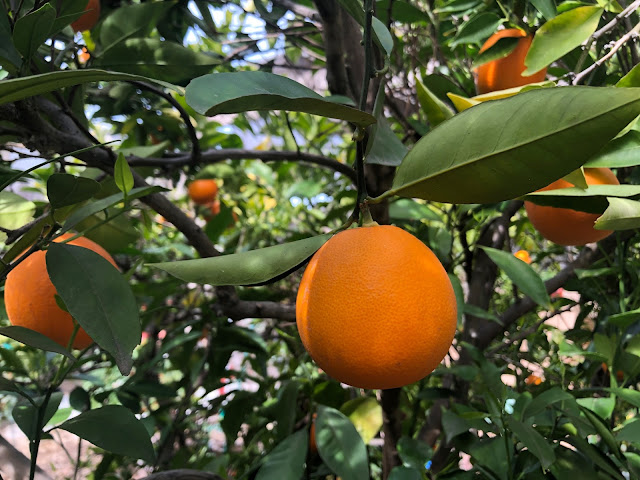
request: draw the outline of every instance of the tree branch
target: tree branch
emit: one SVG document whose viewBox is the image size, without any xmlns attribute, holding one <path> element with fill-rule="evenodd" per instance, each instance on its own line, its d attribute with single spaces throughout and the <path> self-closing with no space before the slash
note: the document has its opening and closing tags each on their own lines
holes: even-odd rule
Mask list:
<svg viewBox="0 0 640 480">
<path fill-rule="evenodd" d="M 229 302 L 212 304 L 211 307 L 217 316 L 223 317 L 227 317 L 233 320 L 239 320 L 247 318 L 272 318 L 287 321 L 296 321 L 295 305 L 266 301 L 251 301 L 239 300 L 233 303 Z"/>
</svg>

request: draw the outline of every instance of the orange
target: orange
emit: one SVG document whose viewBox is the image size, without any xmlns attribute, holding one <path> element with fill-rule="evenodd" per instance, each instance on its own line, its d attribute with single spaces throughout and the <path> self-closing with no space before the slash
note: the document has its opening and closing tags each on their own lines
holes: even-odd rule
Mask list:
<svg viewBox="0 0 640 480">
<path fill-rule="evenodd" d="M 194 203 L 201 205 L 206 205 L 214 201 L 218 191 L 218 187 L 216 181 L 212 179 L 199 179 L 191 182 L 188 187 L 188 192 L 189 196 Z"/>
<path fill-rule="evenodd" d="M 82 31 L 89 30 L 94 27 L 97 22 L 100 15 L 100 4 L 99 0 L 89 0 L 85 8 L 85 13 L 72 23 L 71 24 L 72 29 L 76 32 Z"/>
<path fill-rule="evenodd" d="M 542 379 L 538 376 L 534 374 L 530 374 L 525 380 L 525 384 L 530 385 L 539 385 L 542 383 Z"/>
<path fill-rule="evenodd" d="M 520 74 L 526 69 L 524 61 L 533 39 L 533 37 L 518 29 L 503 29 L 493 34 L 481 47 L 480 54 L 491 47 L 501 38 L 517 38 L 522 37 L 518 42 L 514 50 L 505 57 L 482 64 L 477 68 L 477 92 L 481 94 L 522 86 L 532 83 L 540 82 L 545 80 L 547 69 L 543 69 L 530 76 L 524 77 Z"/>
<path fill-rule="evenodd" d="M 47 273 L 45 255 L 45 251 L 36 251 L 19 264 L 8 274 L 5 285 L 4 298 L 7 314 L 12 325 L 25 327 L 36 331 L 48 337 L 66 348 L 73 332 L 74 323 L 71 315 L 60 308 L 57 304 L 55 298 L 56 290 Z M 116 267 L 115 261 L 102 247 L 94 242 L 83 237 L 79 237 L 67 243 L 90 249 L 99 254 Z M 88 347 L 93 341 L 84 330 L 80 328 L 73 342 L 73 348 L 80 349 Z M 54 241 L 59 242 L 73 236 L 70 232 L 59 237 Z"/>
<path fill-rule="evenodd" d="M 400 387 L 417 381 L 429 374 L 437 366 L 448 351 L 456 331 L 457 315 L 455 294 L 446 272 L 434 253 L 414 236 L 394 226 L 380 226 L 376 225 L 346 230 L 330 238 L 316 253 L 305 270 L 297 296 L 296 311 L 297 325 L 303 344 L 316 364 L 335 380 L 360 388 L 385 389 Z"/>
<path fill-rule="evenodd" d="M 212 215 L 215 216 L 219 214 L 220 212 L 221 204 L 220 206 L 220 201 L 216 200 L 209 206 L 209 209 Z"/>
<path fill-rule="evenodd" d="M 316 440 L 316 424 L 315 419 L 317 418 L 317 414 L 314 413 L 310 429 L 309 448 L 310 452 L 313 454 L 317 454 L 318 452 Z"/>
<path fill-rule="evenodd" d="M 545 238 L 557 244 L 567 246 L 579 246 L 598 241 L 610 235 L 613 231 L 607 230 L 596 230 L 593 223 L 601 215 L 561 208 L 542 206 L 526 201 L 525 207 L 529 220 L 537 231 Z M 585 168 L 584 173 L 588 185 L 611 184 L 619 185 L 619 181 L 609 168 Z M 562 178 L 539 190 L 541 191 L 573 187 L 574 186 Z"/>
<path fill-rule="evenodd" d="M 518 251 L 514 253 L 514 256 L 519 259 L 528 264 L 532 262 L 531 258 L 529 254 L 526 250 L 518 250 Z"/>
</svg>

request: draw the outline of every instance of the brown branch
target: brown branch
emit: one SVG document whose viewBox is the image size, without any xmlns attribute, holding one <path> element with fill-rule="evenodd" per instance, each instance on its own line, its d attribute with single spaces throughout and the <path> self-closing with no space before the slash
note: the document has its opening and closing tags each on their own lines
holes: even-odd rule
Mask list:
<svg viewBox="0 0 640 480">
<path fill-rule="evenodd" d="M 272 318 L 287 321 L 295 321 L 296 317 L 295 312 L 295 305 L 266 301 L 247 301 L 239 300 L 240 301 L 214 304 L 210 306 L 217 316 L 223 317 L 227 317 L 233 320 L 239 320 L 247 318 Z"/>
<path fill-rule="evenodd" d="M 388 478 L 392 469 L 401 464 L 397 448 L 397 444 L 402 434 L 402 418 L 400 418 L 401 411 L 399 407 L 402 388 L 396 388 L 394 389 L 382 390 L 381 395 L 381 404 L 383 412 L 383 431 L 384 435 L 382 479 Z"/>
</svg>

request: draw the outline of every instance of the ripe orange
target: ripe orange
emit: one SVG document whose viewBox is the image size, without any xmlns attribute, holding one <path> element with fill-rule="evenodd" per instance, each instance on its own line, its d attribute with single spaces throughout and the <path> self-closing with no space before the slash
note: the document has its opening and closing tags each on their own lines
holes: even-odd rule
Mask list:
<svg viewBox="0 0 640 480">
<path fill-rule="evenodd" d="M 525 384 L 530 385 L 539 385 L 542 383 L 542 379 L 538 376 L 534 374 L 530 374 L 525 380 Z"/>
<path fill-rule="evenodd" d="M 302 342 L 316 364 L 329 375 L 341 382 L 360 388 L 385 389 L 400 387 L 417 381 L 429 374 L 438 365 L 449 349 L 456 331 L 457 313 L 455 294 L 446 272 L 434 253 L 415 237 L 397 227 L 379 225 L 352 229 L 338 233 L 323 245 L 313 257 L 305 271 L 298 291 L 296 309 L 297 324 Z"/>
<path fill-rule="evenodd" d="M 100 0 L 89 0 L 85 8 L 85 13 L 71 24 L 72 29 L 76 32 L 82 31 L 89 30 L 94 27 L 97 22 L 100 15 Z"/>
<path fill-rule="evenodd" d="M 519 259 L 528 264 L 532 262 L 531 258 L 529 254 L 526 250 L 518 250 L 518 251 L 514 253 L 514 256 Z"/>
<path fill-rule="evenodd" d="M 74 324 L 71 315 L 60 308 L 55 301 L 56 290 L 47 273 L 45 255 L 45 251 L 38 251 L 31 254 L 8 274 L 5 285 L 4 298 L 7 314 L 12 325 L 25 327 L 40 332 L 66 348 L 72 335 Z M 80 237 L 67 243 L 90 249 L 99 254 L 115 266 L 115 261 L 102 247 L 94 242 L 83 237 Z M 80 327 L 73 344 L 73 348 L 80 349 L 88 347 L 93 341 L 84 330 Z M 56 243 L 71 237 L 74 234 L 67 233 L 56 239 Z"/>
<path fill-rule="evenodd" d="M 530 76 L 524 77 L 520 74 L 526 69 L 524 62 L 526 56 L 532 42 L 533 38 L 521 30 L 513 28 L 500 30 L 493 34 L 481 47 L 480 54 L 491 47 L 501 38 L 517 38 L 522 37 L 518 42 L 514 50 L 505 57 L 482 64 L 477 68 L 477 90 L 479 94 L 487 93 L 544 81 L 547 71 L 546 67 Z"/>
<path fill-rule="evenodd" d="M 216 181 L 212 179 L 199 179 L 191 182 L 188 187 L 188 192 L 189 196 L 194 203 L 201 205 L 206 205 L 214 201 L 218 191 L 218 187 Z"/>
<path fill-rule="evenodd" d="M 561 208 L 542 206 L 526 201 L 525 207 L 529 220 L 537 231 L 545 238 L 557 244 L 567 246 L 579 246 L 598 241 L 610 235 L 613 231 L 607 230 L 596 230 L 593 223 L 601 215 Z M 611 184 L 620 184 L 611 170 L 607 168 L 585 168 L 584 173 L 588 185 Z M 539 190 L 541 191 L 573 187 L 574 186 L 562 178 Z"/>
</svg>

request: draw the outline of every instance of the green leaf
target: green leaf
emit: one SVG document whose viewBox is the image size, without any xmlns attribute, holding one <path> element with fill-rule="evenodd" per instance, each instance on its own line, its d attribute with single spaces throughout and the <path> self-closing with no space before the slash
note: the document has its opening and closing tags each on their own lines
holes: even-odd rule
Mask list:
<svg viewBox="0 0 640 480">
<path fill-rule="evenodd" d="M 491 203 L 517 197 L 541 188 L 578 168 L 640 113 L 640 95 L 633 89 L 582 87 L 557 87 L 532 90 L 505 99 L 485 102 L 456 115 L 423 137 L 407 155 L 398 169 L 391 189 L 384 196 L 397 195 L 451 203 Z M 617 92 L 630 92 L 623 96 Z"/>
<path fill-rule="evenodd" d="M 19 326 L 0 327 L 0 335 L 8 337 L 22 343 L 41 350 L 58 353 L 67 357 L 74 362 L 75 358 L 68 350 L 46 336 L 33 330 Z"/>
<path fill-rule="evenodd" d="M 614 337 L 608 337 L 600 333 L 596 333 L 593 338 L 593 344 L 595 351 L 605 356 L 609 365 L 613 364 L 617 348 L 617 339 Z"/>
<path fill-rule="evenodd" d="M 326 234 L 284 244 L 236 254 L 200 259 L 150 264 L 151 266 L 161 269 L 186 282 L 190 282 L 214 285 L 254 285 L 263 283 L 291 271 L 304 262 L 318 250 L 332 235 Z"/>
<path fill-rule="evenodd" d="M 593 228 L 607 230 L 623 230 L 640 228 L 640 202 L 638 201 L 612 197 L 606 197 L 609 203 L 609 207 L 605 211 L 602 216 L 597 219 Z"/>
<path fill-rule="evenodd" d="M 554 0 L 529 0 L 532 5 L 539 11 L 546 20 L 550 20 L 556 16 L 556 6 Z"/>
<path fill-rule="evenodd" d="M 15 422 L 31 441 L 36 433 L 36 423 L 38 415 L 38 409 L 32 404 L 24 399 L 22 399 L 17 402 L 12 411 L 12 416 Z M 44 427 L 55 414 L 62 400 L 63 396 L 62 392 L 54 392 L 49 399 L 45 409 L 41 427 Z M 44 397 L 34 398 L 36 405 L 40 406 L 44 400 Z"/>
<path fill-rule="evenodd" d="M 637 453 L 631 452 L 625 452 L 624 456 L 627 462 L 627 467 L 628 465 L 629 472 L 632 476 L 632 478 L 640 478 L 640 457 Z"/>
<path fill-rule="evenodd" d="M 192 50 L 176 43 L 161 40 L 157 38 L 130 38 L 110 48 L 96 60 L 95 65 L 106 69 L 154 78 L 174 83 L 181 83 L 210 72 L 214 66 L 220 64 L 220 59 L 216 57 Z"/>
<path fill-rule="evenodd" d="M 611 397 L 588 397 L 576 399 L 577 404 L 581 406 L 585 407 L 594 412 L 599 416 L 604 419 L 609 419 L 615 407 L 615 398 Z"/>
<path fill-rule="evenodd" d="M 320 405 L 318 409 L 318 415 L 316 421 L 316 439 L 319 455 L 327 466 L 336 474 L 344 480 L 369 480 L 368 460 L 366 446 L 354 426 L 348 418 L 337 410 L 332 408 Z"/>
<path fill-rule="evenodd" d="M 534 192 L 525 196 L 524 199 L 540 205 L 562 208 L 566 208 L 589 213 L 601 213 L 606 210 L 611 198 L 640 198 L 640 186 L 623 184 L 625 185 L 591 185 L 586 189 L 582 189 L 575 187 Z"/>
<path fill-rule="evenodd" d="M 501 269 L 522 292 L 538 304 L 542 306 L 550 306 L 550 299 L 543 281 L 533 268 L 510 253 L 488 247 L 481 247 L 496 265 Z"/>
<path fill-rule="evenodd" d="M 640 409 L 640 393 L 639 391 L 626 388 L 610 388 L 608 390 L 616 395 L 620 398 L 634 406 Z"/>
<path fill-rule="evenodd" d="M 192 80 L 186 88 L 186 103 L 199 113 L 207 116 L 261 110 L 282 110 L 302 112 L 345 120 L 360 126 L 367 126 L 376 122 L 375 118 L 367 113 L 348 106 L 328 101 L 320 95 L 295 81 L 283 76 L 257 71 L 244 71 L 229 73 L 216 73 L 203 76 Z"/>
<path fill-rule="evenodd" d="M 387 122 L 383 117 L 379 117 L 378 121 L 376 125 L 375 134 L 371 148 L 367 154 L 365 160 L 366 164 L 376 164 L 381 165 L 396 166 L 400 164 L 407 153 L 408 149 L 395 134 Z"/>
<path fill-rule="evenodd" d="M 411 467 L 401 466 L 397 466 L 392 469 L 389 475 L 388 480 L 422 480 L 421 472 L 424 468 L 424 466 L 419 470 Z"/>
<path fill-rule="evenodd" d="M 382 408 L 375 397 L 359 397 L 346 402 L 339 410 L 349 418 L 362 438 L 363 442 L 367 444 L 376 436 L 382 427 L 383 423 L 383 419 Z"/>
<path fill-rule="evenodd" d="M 19 53 L 14 46 L 9 18 L 4 8 L 0 7 L 0 63 L 5 69 L 9 69 L 11 65 L 15 67 L 21 67 L 22 61 Z M 8 65 L 4 60 L 12 64 Z"/>
<path fill-rule="evenodd" d="M 45 3 L 41 8 L 22 17 L 17 20 L 14 28 L 13 37 L 13 42 L 16 48 L 27 62 L 49 36 L 53 24 L 56 17 L 55 9 L 49 3 Z"/>
<path fill-rule="evenodd" d="M 0 227 L 12 230 L 21 227 L 30 221 L 33 217 L 36 207 L 34 203 L 25 199 L 18 195 L 11 192 L 4 191 L 0 193 Z"/>
<path fill-rule="evenodd" d="M 442 223 L 442 219 L 427 205 L 423 203 L 419 203 L 412 199 L 405 199 L 401 198 L 394 201 L 390 204 L 389 209 L 390 217 L 396 220 L 419 221 L 425 220 Z"/>
<path fill-rule="evenodd" d="M 625 424 L 621 429 L 616 432 L 616 439 L 619 441 L 624 441 L 637 444 L 640 444 L 640 419 L 635 419 Z"/>
<path fill-rule="evenodd" d="M 114 179 L 117 186 L 124 194 L 130 192 L 134 185 L 134 181 L 132 173 L 130 168 L 126 160 L 124 155 L 120 152 L 115 163 L 114 172 Z"/>
<path fill-rule="evenodd" d="M 11 79 L 0 82 L 0 105 L 11 102 L 39 95 L 71 86 L 87 83 L 103 81 L 128 80 L 153 82 L 182 94 L 182 88 L 157 80 L 136 75 L 95 69 L 82 69 L 80 70 L 66 70 Z"/>
<path fill-rule="evenodd" d="M 383 49 L 387 56 L 390 56 L 393 50 L 394 43 L 393 38 L 386 26 L 377 18 L 373 16 L 372 21 L 372 28 L 374 35 L 374 37 L 379 45 Z"/>
<path fill-rule="evenodd" d="M 623 459 L 617 442 L 605 422 L 589 408 L 582 406 L 581 409 L 582 413 L 586 416 L 589 421 L 594 427 L 598 434 L 613 453 L 620 459 Z"/>
<path fill-rule="evenodd" d="M 582 6 L 563 13 L 545 23 L 536 33 L 530 48 L 525 59 L 526 70 L 521 74 L 525 76 L 530 75 L 544 68 L 579 46 L 595 32 L 603 12 L 603 8 L 592 6 Z"/>
<path fill-rule="evenodd" d="M 426 87 L 420 79 L 416 77 L 416 91 L 419 103 L 431 126 L 434 127 L 439 124 L 452 117 L 454 114 L 448 106 Z"/>
<path fill-rule="evenodd" d="M 303 429 L 289 436 L 275 447 L 266 457 L 262 463 L 262 465 L 256 476 L 256 480 L 300 480 L 305 470 L 305 462 L 307 453 L 309 433 L 307 429 Z"/>
<path fill-rule="evenodd" d="M 155 461 L 155 454 L 147 431 L 142 422 L 138 420 L 130 410 L 120 405 L 109 405 L 87 411 L 65 422 L 58 427 L 76 435 L 103 449 L 116 454 L 142 459 L 151 464 Z"/>
<path fill-rule="evenodd" d="M 609 316 L 608 323 L 615 325 L 623 329 L 627 328 L 634 323 L 640 318 L 640 308 L 637 309 Z"/>
<path fill-rule="evenodd" d="M 419 471 L 423 471 L 427 463 L 433 455 L 433 450 L 427 443 L 407 436 L 402 436 L 399 440 L 397 446 L 399 456 L 405 466 L 414 468 Z"/>
<path fill-rule="evenodd" d="M 621 87 L 625 88 L 632 87 L 640 87 L 640 64 L 636 64 L 622 79 L 620 79 L 616 85 L 616 87 Z"/>
<path fill-rule="evenodd" d="M 453 0 L 448 2 L 442 7 L 440 7 L 434 10 L 434 13 L 440 14 L 443 13 L 451 13 L 463 11 L 473 9 L 481 3 L 479 0 Z"/>
<path fill-rule="evenodd" d="M 358 0 L 337 0 L 340 5 L 345 9 L 353 19 L 362 26 L 365 21 L 365 14 L 362 1 Z"/>
<path fill-rule="evenodd" d="M 51 243 L 46 254 L 47 271 L 56 289 L 72 316 L 95 342 L 114 357 L 121 373 L 126 376 L 132 368 L 132 351 L 140 343 L 141 331 L 137 303 L 129 285 L 117 269 L 100 255 L 88 249 L 77 246 L 57 243 Z"/>
<path fill-rule="evenodd" d="M 528 404 L 523 413 L 523 420 L 529 417 L 533 417 L 543 412 L 547 407 L 559 402 L 570 402 L 575 404 L 574 398 L 572 395 L 558 387 L 553 387 L 538 395 Z"/>
<path fill-rule="evenodd" d="M 279 441 L 292 434 L 295 422 L 297 397 L 301 384 L 295 381 L 289 380 L 283 382 L 282 386 L 278 389 L 277 402 L 275 412 L 275 417 L 277 424 L 277 433 L 276 440 Z"/>
<path fill-rule="evenodd" d="M 51 204 L 52 208 L 56 209 L 82 202 L 91 198 L 101 189 L 100 184 L 94 180 L 83 177 L 77 177 L 73 175 L 61 173 L 54 173 L 47 181 L 47 195 Z"/>
<path fill-rule="evenodd" d="M 520 39 L 521 38 L 508 37 L 504 37 L 499 39 L 493 46 L 479 54 L 474 61 L 472 66 L 474 69 L 485 63 L 506 57 L 508 55 L 515 49 Z"/>
<path fill-rule="evenodd" d="M 555 451 L 556 461 L 549 469 L 556 479 L 567 479 L 578 478 L 581 480 L 598 480 L 601 478 L 597 473 L 592 463 L 580 453 L 560 446 Z"/>
<path fill-rule="evenodd" d="M 451 49 L 461 44 L 474 44 L 481 45 L 487 38 L 493 34 L 504 21 L 500 16 L 492 12 L 482 12 L 472 17 L 459 28 L 456 35 L 450 43 Z"/>
<path fill-rule="evenodd" d="M 635 166 L 640 165 L 640 131 L 635 130 L 631 130 L 622 136 L 612 140 L 599 152 L 585 164 L 585 167 L 604 167 L 615 168 Z"/>
<path fill-rule="evenodd" d="M 532 453 L 540 460 L 542 468 L 546 470 L 556 459 L 553 449 L 544 437 L 537 432 L 533 427 L 518 421 L 513 418 L 509 418 L 509 426 L 511 430 L 528 449 Z"/>
</svg>

